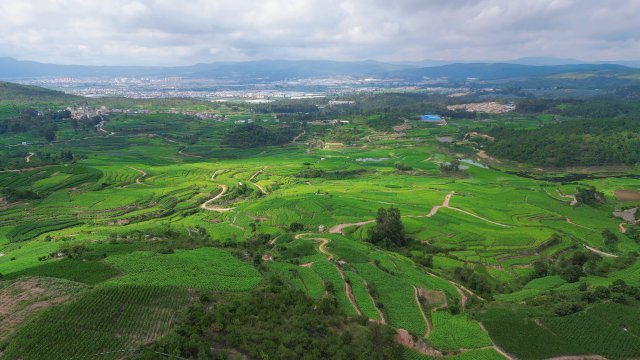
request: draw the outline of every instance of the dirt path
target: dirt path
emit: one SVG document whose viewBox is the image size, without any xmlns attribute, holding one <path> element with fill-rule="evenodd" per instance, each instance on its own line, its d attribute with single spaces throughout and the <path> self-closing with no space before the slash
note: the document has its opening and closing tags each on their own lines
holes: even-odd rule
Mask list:
<svg viewBox="0 0 640 360">
<path fill-rule="evenodd" d="M 344 235 L 343 230 L 348 227 L 355 226 L 362 226 L 371 223 L 375 222 L 375 220 L 370 220 L 366 221 L 353 223 L 338 224 L 333 226 L 329 229 L 329 233 L 332 234 L 340 234 Z"/>
<path fill-rule="evenodd" d="M 306 134 L 306 130 L 303 130 L 303 132 L 297 135 L 292 139 L 292 143 L 293 143 L 297 142 L 300 138 Z"/>
<path fill-rule="evenodd" d="M 102 119 L 99 124 L 98 124 L 96 128 L 98 132 L 100 132 L 104 133 L 108 135 L 113 135 L 116 133 L 114 132 L 108 132 L 108 131 L 104 129 L 105 121 L 106 120 Z"/>
<path fill-rule="evenodd" d="M 346 280 L 346 278 L 344 272 L 338 265 L 334 264 L 340 275 L 345 285 L 345 293 L 351 304 L 354 309 L 358 315 L 358 316 L 362 316 L 362 312 L 358 305 L 357 304 L 355 297 L 352 292 L 351 286 L 350 285 Z"/>
<path fill-rule="evenodd" d="M 144 178 L 148 175 L 148 173 L 142 170 L 129 166 L 128 167 L 128 168 L 137 172 L 140 173 L 141 176 L 137 177 L 135 181 L 136 184 L 143 184 L 141 181 Z M 149 184 L 144 184 L 146 185 L 148 185 Z"/>
<path fill-rule="evenodd" d="M 427 217 L 432 217 L 437 214 L 438 210 L 443 207 L 449 207 L 449 203 L 454 193 L 455 192 L 450 192 L 452 193 L 447 194 L 444 199 L 442 204 L 440 205 L 433 206 Z"/>
<path fill-rule="evenodd" d="M 330 253 L 326 247 L 330 241 L 330 239 L 324 238 L 307 238 L 307 240 L 311 240 L 320 242 L 319 248 L 318 248 L 320 252 L 326 255 L 328 260 L 333 260 L 334 256 L 332 253 Z M 312 233 L 302 233 L 294 236 L 295 239 L 300 239 L 304 236 L 308 235 L 312 235 Z"/>
<path fill-rule="evenodd" d="M 597 254 L 602 256 L 607 257 L 617 258 L 619 256 L 617 255 L 605 252 L 589 246 L 585 244 L 584 247 L 590 251 Z"/>
<path fill-rule="evenodd" d="M 624 223 L 620 223 L 619 225 L 619 229 L 621 233 L 625 234 L 626 232 L 626 228 L 624 226 L 625 224 Z"/>
<path fill-rule="evenodd" d="M 32 160 L 31 159 L 35 154 L 33 152 L 29 152 L 27 156 L 25 158 L 25 162 L 28 163 Z"/>
<path fill-rule="evenodd" d="M 200 208 L 211 211 L 221 212 L 225 212 L 233 210 L 235 208 L 223 208 L 219 206 L 209 204 L 225 195 L 228 189 L 227 185 L 221 184 L 217 185 L 221 188 L 221 192 L 213 198 L 200 205 Z"/>
<path fill-rule="evenodd" d="M 378 314 L 380 318 L 380 319 L 379 323 L 385 325 L 387 324 L 384 314 L 377 305 L 375 300 L 371 295 L 369 291 L 369 286 L 367 282 L 363 279 L 364 284 L 366 289 L 367 289 L 367 293 Z"/>
<path fill-rule="evenodd" d="M 260 185 L 256 183 L 251 182 L 251 184 L 258 188 L 261 192 L 262 194 L 266 195 L 267 193 L 265 189 Z"/>
<path fill-rule="evenodd" d="M 415 300 L 419 308 L 424 321 L 427 327 L 426 331 L 424 335 L 424 338 L 428 338 L 430 334 L 432 329 L 432 325 L 425 314 L 425 313 L 419 298 L 419 294 L 418 289 L 414 286 L 413 285 L 414 291 Z"/>
<path fill-rule="evenodd" d="M 450 206 L 450 201 L 455 192 L 450 192 L 452 193 L 447 194 L 444 199 L 442 204 L 434 206 L 426 217 L 432 217 L 436 215 L 439 209 L 444 208 L 448 208 L 468 215 L 476 218 L 483 221 L 499 226 L 504 227 L 511 227 L 511 226 L 499 223 L 482 217 L 472 213 L 465 210 Z"/>
<path fill-rule="evenodd" d="M 483 221 L 502 227 L 510 227 L 512 226 L 496 222 L 482 217 L 464 210 L 458 208 L 452 207 L 448 207 L 448 208 L 453 210 L 458 211 L 476 218 Z"/>
<path fill-rule="evenodd" d="M 406 347 L 410 348 L 418 352 L 428 356 L 435 357 L 440 357 L 443 355 L 441 351 L 435 349 L 429 345 L 425 343 L 422 339 L 415 339 L 407 330 L 401 329 L 396 329 L 396 333 L 394 337 L 394 341 L 399 344 Z"/>
<path fill-rule="evenodd" d="M 461 305 L 463 312 L 468 301 L 468 298 L 463 290 L 455 284 L 452 283 L 452 284 L 456 289 L 456 290 L 460 296 L 461 300 Z"/>
<path fill-rule="evenodd" d="M 225 170 L 216 170 L 212 175 L 210 179 L 213 181 L 215 181 L 216 176 L 222 173 Z"/>
<path fill-rule="evenodd" d="M 179 150 L 178 153 L 179 154 L 186 157 L 200 158 L 202 156 L 193 154 L 187 153 L 186 153 L 182 150 Z"/>
<path fill-rule="evenodd" d="M 567 223 L 571 224 L 572 225 L 580 227 L 586 229 L 594 231 L 594 229 L 592 228 L 587 227 L 576 223 L 571 220 L 570 218 L 566 217 L 565 219 Z"/>
<path fill-rule="evenodd" d="M 250 183 L 260 190 L 262 194 L 266 195 L 267 193 L 267 192 L 262 186 L 258 184 L 253 182 L 253 179 L 264 172 L 266 168 L 266 166 L 259 170 L 248 179 L 249 184 Z"/>
<path fill-rule="evenodd" d="M 263 168 L 259 170 L 251 176 L 248 180 L 249 182 L 253 181 L 253 179 L 265 171 L 266 167 Z"/>
<path fill-rule="evenodd" d="M 575 196 L 576 195 L 567 195 L 563 193 L 560 189 L 556 189 L 556 191 L 560 197 L 572 200 L 570 202 L 571 207 L 572 206 L 574 206 L 577 204 L 577 200 Z"/>
<path fill-rule="evenodd" d="M 494 341 L 492 340 L 490 336 L 489 337 L 493 345 L 494 350 L 509 360 L 516 360 L 516 358 L 512 356 L 502 349 L 496 345 Z M 478 322 L 479 326 L 483 332 L 485 332 L 488 336 L 489 334 L 484 325 L 480 322 Z"/>
</svg>

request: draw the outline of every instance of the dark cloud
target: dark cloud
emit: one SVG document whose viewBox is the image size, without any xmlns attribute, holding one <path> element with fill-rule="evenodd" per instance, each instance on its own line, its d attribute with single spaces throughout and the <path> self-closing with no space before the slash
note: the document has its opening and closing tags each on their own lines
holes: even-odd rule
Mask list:
<svg viewBox="0 0 640 360">
<path fill-rule="evenodd" d="M 112 0 L 107 2 L 94 0 L 1 0 L 0 5 L 3 20 L 0 24 L 0 55 L 47 62 L 99 64 L 185 64 L 223 60 L 272 59 L 328 59 L 351 60 L 364 59 L 395 60 L 444 59 L 478 59 L 497 60 L 528 56 L 572 57 L 590 60 L 611 60 L 639 58 L 640 26 L 635 20 L 640 14 L 640 0 L 517 0 L 234 0 Z"/>
</svg>

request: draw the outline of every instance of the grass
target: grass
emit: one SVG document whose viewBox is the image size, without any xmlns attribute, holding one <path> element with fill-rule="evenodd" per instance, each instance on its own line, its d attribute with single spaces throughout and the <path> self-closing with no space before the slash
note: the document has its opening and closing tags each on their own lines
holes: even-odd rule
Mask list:
<svg viewBox="0 0 640 360">
<path fill-rule="evenodd" d="M 105 261 L 125 274 L 110 281 L 107 285 L 139 285 L 170 286 L 223 291 L 239 291 L 252 289 L 260 283 L 261 279 L 260 274 L 251 266 L 237 259 L 226 252 L 215 248 L 202 248 L 193 250 L 178 250 L 172 254 L 162 254 L 147 252 L 134 252 L 129 254 L 110 256 Z"/>
<path fill-rule="evenodd" d="M 50 261 L 41 265 L 32 267 L 4 275 L 8 279 L 13 279 L 21 277 L 35 276 L 59 278 L 87 284 L 94 285 L 105 281 L 121 273 L 113 267 L 106 264 L 100 261 L 90 261 L 66 260 Z"/>
</svg>

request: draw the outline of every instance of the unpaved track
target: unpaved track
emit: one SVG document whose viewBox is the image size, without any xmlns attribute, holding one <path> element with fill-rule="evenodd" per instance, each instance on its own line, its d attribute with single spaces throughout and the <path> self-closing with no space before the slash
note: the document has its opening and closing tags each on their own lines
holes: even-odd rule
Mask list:
<svg viewBox="0 0 640 360">
<path fill-rule="evenodd" d="M 570 218 L 566 217 L 565 219 L 567 223 L 571 224 L 572 225 L 580 227 L 586 229 L 590 230 L 595 231 L 595 229 L 584 226 L 576 223 L 571 220 Z"/>
<path fill-rule="evenodd" d="M 182 150 L 179 150 L 178 153 L 179 154 L 186 157 L 200 158 L 202 156 L 193 154 L 187 153 L 186 153 Z"/>
<path fill-rule="evenodd" d="M 560 197 L 572 200 L 570 202 L 571 207 L 572 206 L 574 206 L 577 204 L 577 200 L 575 196 L 576 195 L 567 195 L 563 193 L 560 189 L 556 189 L 556 191 Z"/>
<path fill-rule="evenodd" d="M 292 143 L 296 143 L 300 138 L 306 134 L 306 130 L 303 130 L 303 132 L 297 135 L 292 139 Z"/>
<path fill-rule="evenodd" d="M 228 189 L 227 185 L 221 184 L 217 185 L 221 188 L 221 192 L 213 198 L 207 201 L 199 206 L 203 209 L 211 211 L 221 212 L 225 212 L 233 210 L 235 208 L 223 208 L 219 206 L 215 205 L 211 205 L 210 203 L 220 198 L 225 195 Z"/>
<path fill-rule="evenodd" d="M 367 282 L 363 279 L 364 284 L 366 289 L 367 289 L 367 293 L 378 314 L 380 318 L 380 319 L 379 323 L 383 325 L 387 324 L 384 314 L 377 305 L 376 302 L 369 292 L 369 286 Z"/>
<path fill-rule="evenodd" d="M 259 170 L 251 176 L 248 180 L 249 182 L 254 181 L 252 180 L 260 174 L 263 173 L 266 168 L 265 166 L 264 168 L 263 168 Z"/>
<path fill-rule="evenodd" d="M 215 181 L 216 176 L 222 173 L 225 170 L 216 170 L 212 175 L 210 179 L 213 181 Z"/>
<path fill-rule="evenodd" d="M 307 240 L 311 240 L 320 242 L 320 244 L 318 248 L 320 252 L 326 255 L 328 260 L 333 260 L 334 256 L 332 253 L 330 253 L 326 247 L 330 241 L 330 240 L 331 239 L 314 237 L 315 238 L 306 238 Z M 302 233 L 294 236 L 295 239 L 300 239 L 304 236 L 310 235 L 314 235 L 311 233 Z"/>
<path fill-rule="evenodd" d="M 455 192 L 451 192 L 445 196 L 444 200 L 442 205 L 437 205 L 432 208 L 427 217 L 432 217 L 437 214 L 438 210 L 442 208 L 446 208 L 460 212 L 476 218 L 483 221 L 502 227 L 511 227 L 511 226 L 499 223 L 482 217 L 472 213 L 465 210 L 450 206 L 450 201 Z"/>
<path fill-rule="evenodd" d="M 512 356 L 496 345 L 493 341 L 490 336 L 489 337 L 493 345 L 494 350 L 509 360 L 517 360 L 516 358 Z M 478 322 L 479 326 L 483 332 L 485 332 L 488 336 L 489 334 L 488 332 L 482 323 L 483 322 Z"/>
<path fill-rule="evenodd" d="M 251 182 L 251 184 L 258 188 L 261 192 L 262 194 L 266 195 L 267 193 L 265 189 L 260 185 L 256 183 Z"/>
<path fill-rule="evenodd" d="M 29 152 L 27 156 L 25 158 L 25 162 L 28 163 L 32 160 L 31 159 L 35 154 L 33 152 Z"/>
<path fill-rule="evenodd" d="M 136 184 L 144 184 L 140 181 L 148 175 L 147 172 L 144 171 L 130 166 L 128 166 L 128 168 L 137 172 L 140 173 L 141 176 L 137 177 L 135 181 Z M 147 185 L 149 184 L 145 184 L 143 185 Z"/>
<path fill-rule="evenodd" d="M 249 184 L 250 183 L 260 190 L 262 194 L 266 195 L 267 193 L 265 189 L 260 185 L 256 183 L 253 182 L 253 179 L 265 171 L 266 167 L 265 165 L 265 167 L 259 170 L 248 179 Z"/>
<path fill-rule="evenodd" d="M 458 208 L 452 207 L 447 207 L 450 209 L 461 212 L 468 215 L 476 218 L 483 221 L 502 227 L 510 227 L 512 226 L 496 222 L 482 217 L 464 210 Z"/>
<path fill-rule="evenodd" d="M 626 228 L 624 226 L 625 224 L 624 223 L 620 223 L 619 225 L 619 229 L 621 233 L 625 234 L 626 232 Z"/>
<path fill-rule="evenodd" d="M 584 245 L 585 248 L 592 252 L 605 257 L 617 258 L 619 256 L 617 255 L 605 252 L 589 246 L 588 245 Z"/>
<path fill-rule="evenodd" d="M 430 322 L 425 314 L 425 313 L 419 298 L 419 294 L 418 289 L 414 286 L 413 285 L 414 291 L 415 300 L 419 308 L 420 312 L 427 327 L 426 331 L 424 335 L 424 338 L 428 338 L 431 332 L 432 328 L 431 322 Z"/>
<path fill-rule="evenodd" d="M 354 223 L 350 223 L 340 224 L 335 225 L 329 229 L 329 233 L 332 234 L 340 234 L 344 235 L 343 230 L 348 227 L 355 226 L 362 226 L 371 223 L 375 222 L 375 220 L 370 220 L 366 221 Z"/>
<path fill-rule="evenodd" d="M 437 214 L 438 210 L 443 207 L 449 207 L 449 203 L 452 196 L 453 196 L 454 192 L 452 192 L 446 195 L 442 204 L 443 205 L 437 205 L 433 207 L 427 216 L 430 217 L 432 217 Z"/>
<path fill-rule="evenodd" d="M 354 309 L 358 315 L 358 316 L 362 316 L 362 312 L 358 305 L 357 304 L 355 297 L 352 292 L 351 286 L 350 285 L 346 280 L 344 272 L 338 265 L 334 264 L 340 275 L 345 285 L 345 293 L 351 304 Z"/>
</svg>

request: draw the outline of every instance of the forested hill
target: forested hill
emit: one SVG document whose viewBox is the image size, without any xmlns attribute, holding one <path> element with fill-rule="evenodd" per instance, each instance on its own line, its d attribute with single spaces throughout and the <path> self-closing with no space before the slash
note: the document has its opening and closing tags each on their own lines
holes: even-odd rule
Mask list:
<svg viewBox="0 0 640 360">
<path fill-rule="evenodd" d="M 53 101 L 74 100 L 81 99 L 80 97 L 63 93 L 63 92 L 51 90 L 36 86 L 32 86 L 0 81 L 0 100 L 5 101 L 32 102 L 36 98 L 39 102 L 48 101 Z"/>
<path fill-rule="evenodd" d="M 491 155 L 533 165 L 559 167 L 578 166 L 613 165 L 622 164 L 631 165 L 640 162 L 640 119 L 627 119 L 602 119 L 572 120 L 532 130 L 516 130 L 499 127 L 492 129 L 491 134 L 496 140 L 488 144 L 488 150 Z"/>
</svg>

